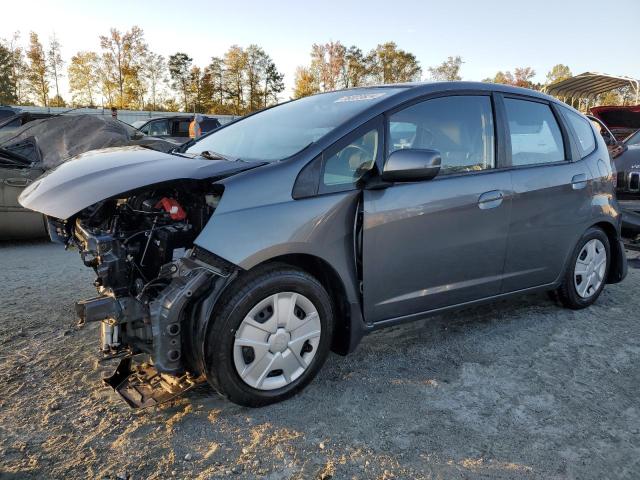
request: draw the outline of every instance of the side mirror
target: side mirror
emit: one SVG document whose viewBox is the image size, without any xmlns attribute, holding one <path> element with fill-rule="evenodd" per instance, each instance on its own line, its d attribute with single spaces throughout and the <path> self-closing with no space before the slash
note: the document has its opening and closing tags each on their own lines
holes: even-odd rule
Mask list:
<svg viewBox="0 0 640 480">
<path fill-rule="evenodd" d="M 401 149 L 393 152 L 388 157 L 381 176 L 382 180 L 386 182 L 404 182 L 421 181 L 433 179 L 440 172 L 441 162 L 441 155 L 439 151 L 428 149 Z"/>
</svg>

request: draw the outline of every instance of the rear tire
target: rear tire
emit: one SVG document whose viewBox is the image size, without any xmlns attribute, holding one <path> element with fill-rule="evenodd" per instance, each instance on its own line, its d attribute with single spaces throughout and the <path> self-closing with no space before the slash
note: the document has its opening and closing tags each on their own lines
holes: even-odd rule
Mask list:
<svg viewBox="0 0 640 480">
<path fill-rule="evenodd" d="M 244 275 L 222 299 L 215 313 L 203 346 L 206 376 L 213 388 L 233 402 L 244 406 L 257 407 L 281 401 L 292 396 L 306 386 L 315 376 L 328 356 L 333 332 L 333 311 L 329 295 L 317 280 L 305 272 L 283 264 L 256 268 Z"/>
<path fill-rule="evenodd" d="M 604 288 L 609 271 L 611 258 L 609 241 L 607 235 L 600 229 L 595 226 L 586 231 L 576 246 L 571 257 L 561 285 L 557 291 L 558 298 L 565 307 L 573 309 L 581 309 L 589 306 L 595 302 Z"/>
</svg>

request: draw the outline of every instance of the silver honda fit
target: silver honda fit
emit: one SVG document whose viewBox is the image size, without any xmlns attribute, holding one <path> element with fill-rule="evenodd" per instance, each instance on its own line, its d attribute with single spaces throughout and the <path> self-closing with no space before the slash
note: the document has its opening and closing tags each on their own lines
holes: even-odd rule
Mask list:
<svg viewBox="0 0 640 480">
<path fill-rule="evenodd" d="M 491 84 L 457 82 L 366 87 L 321 94 L 286 103 L 242 118 L 170 154 L 134 147 L 92 151 L 65 163 L 32 184 L 21 196 L 21 205 L 48 215 L 51 238 L 78 248 L 83 262 L 95 270 L 98 296 L 76 304 L 81 321 L 100 324 L 102 356 L 123 359 L 113 377 L 106 380 L 134 407 L 160 402 L 206 380 L 230 401 L 256 407 L 285 399 L 309 383 L 332 350 L 345 355 L 354 349 L 363 335 L 375 329 L 514 294 L 543 290 L 553 291 L 564 306 L 578 310 L 595 302 L 605 285 L 623 280 L 627 264 L 620 240 L 620 216 L 614 190 L 614 175 L 605 143 L 582 114 L 555 99 L 534 91 Z"/>
</svg>

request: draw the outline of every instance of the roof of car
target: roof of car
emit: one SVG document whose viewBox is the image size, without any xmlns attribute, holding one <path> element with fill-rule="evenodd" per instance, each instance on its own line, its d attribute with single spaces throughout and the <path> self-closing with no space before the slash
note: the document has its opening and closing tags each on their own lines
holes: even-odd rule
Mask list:
<svg viewBox="0 0 640 480">
<path fill-rule="evenodd" d="M 484 90 L 530 96 L 561 103 L 559 100 L 542 92 L 530 89 L 495 83 L 466 81 L 422 81 L 420 82 L 412 82 L 393 84 L 386 84 L 370 86 L 356 87 L 347 90 L 363 89 L 384 88 L 406 89 L 411 91 L 416 94 L 423 94 L 434 93 L 442 91 Z"/>
</svg>

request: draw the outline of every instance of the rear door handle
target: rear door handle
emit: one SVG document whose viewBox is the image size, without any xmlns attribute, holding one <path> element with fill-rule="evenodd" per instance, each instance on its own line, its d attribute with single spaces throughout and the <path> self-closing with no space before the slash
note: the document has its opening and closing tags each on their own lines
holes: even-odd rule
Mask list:
<svg viewBox="0 0 640 480">
<path fill-rule="evenodd" d="M 14 187 L 25 187 L 31 183 L 31 179 L 25 178 L 9 178 L 4 180 L 4 183 L 9 186 Z"/>
<path fill-rule="evenodd" d="M 586 174 L 582 173 L 583 174 L 577 174 L 572 177 L 572 188 L 575 190 L 579 190 L 585 188 L 587 184 L 587 178 Z"/>
<path fill-rule="evenodd" d="M 478 205 L 480 209 L 488 209 L 495 208 L 501 205 L 504 198 L 503 192 L 498 190 L 494 190 L 481 194 L 478 200 Z"/>
</svg>

